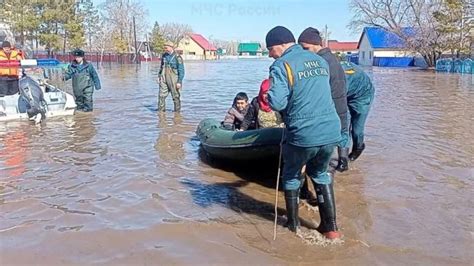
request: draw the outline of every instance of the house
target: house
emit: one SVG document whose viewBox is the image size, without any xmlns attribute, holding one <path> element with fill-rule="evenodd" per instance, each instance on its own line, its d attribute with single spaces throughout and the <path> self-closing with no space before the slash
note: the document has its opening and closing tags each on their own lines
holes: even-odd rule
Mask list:
<svg viewBox="0 0 474 266">
<path fill-rule="evenodd" d="M 247 43 L 240 43 L 238 47 L 238 55 L 241 56 L 262 56 L 263 52 L 262 48 L 260 43 L 254 42 L 251 42 Z"/>
<path fill-rule="evenodd" d="M 358 42 L 340 42 L 336 40 L 328 40 L 328 48 L 334 53 L 339 53 L 350 54 L 357 53 L 358 51 Z"/>
<path fill-rule="evenodd" d="M 209 42 L 205 37 L 200 34 L 192 33 L 194 34 L 190 34 L 182 40 L 176 49 L 182 56 L 184 60 L 215 60 L 217 57 L 217 51 L 216 47 Z"/>
<path fill-rule="evenodd" d="M 400 67 L 413 65 L 415 54 L 407 50 L 404 40 L 395 34 L 378 27 L 365 27 L 362 33 L 358 43 L 359 56 L 358 60 L 360 65 L 371 66 L 373 65 L 378 66 L 396 66 Z M 413 34 L 413 28 L 404 28 L 403 30 L 408 34 Z"/>
</svg>

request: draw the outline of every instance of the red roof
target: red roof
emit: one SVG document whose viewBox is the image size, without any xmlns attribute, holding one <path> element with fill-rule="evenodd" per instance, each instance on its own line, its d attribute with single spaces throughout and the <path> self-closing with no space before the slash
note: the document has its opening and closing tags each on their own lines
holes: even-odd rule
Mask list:
<svg viewBox="0 0 474 266">
<path fill-rule="evenodd" d="M 356 51 L 358 46 L 358 42 L 339 42 L 335 40 L 329 40 L 328 42 L 328 46 L 331 50 L 332 51 Z"/>
<path fill-rule="evenodd" d="M 190 34 L 190 38 L 194 41 L 202 48 L 207 51 L 217 51 L 216 47 L 211 44 L 206 38 L 199 34 Z"/>
</svg>

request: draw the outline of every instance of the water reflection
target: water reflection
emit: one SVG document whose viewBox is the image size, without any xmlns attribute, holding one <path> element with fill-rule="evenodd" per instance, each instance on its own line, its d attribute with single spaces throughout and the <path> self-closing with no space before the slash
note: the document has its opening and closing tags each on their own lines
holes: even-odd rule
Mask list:
<svg viewBox="0 0 474 266">
<path fill-rule="evenodd" d="M 183 161 L 186 155 L 185 154 L 184 144 L 187 139 L 182 136 L 180 131 L 183 121 L 183 116 L 179 113 L 173 113 L 169 114 L 162 112 L 158 112 L 158 126 L 159 133 L 154 146 L 156 150 L 161 159 L 168 162 L 175 162 L 175 163 Z M 171 119 L 168 119 L 166 115 L 171 116 Z"/>
<path fill-rule="evenodd" d="M 20 127 L 15 128 L 11 128 L 9 133 L 3 135 L 0 139 L 1 144 L 0 147 L 0 158 L 2 158 L 2 161 L 0 161 L 0 175 L 2 178 L 2 182 L 4 178 L 14 178 L 22 176 L 26 169 L 25 162 L 27 154 L 27 148 L 29 140 L 28 136 L 24 128 Z"/>
</svg>

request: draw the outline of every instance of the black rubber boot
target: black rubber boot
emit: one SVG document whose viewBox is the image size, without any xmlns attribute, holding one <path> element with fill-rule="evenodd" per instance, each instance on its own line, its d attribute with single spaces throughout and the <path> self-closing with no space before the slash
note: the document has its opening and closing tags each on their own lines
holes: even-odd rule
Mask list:
<svg viewBox="0 0 474 266">
<path fill-rule="evenodd" d="M 336 220 L 336 209 L 334 196 L 333 187 L 332 183 L 327 185 L 315 184 L 315 186 L 318 202 L 319 210 L 321 222 L 317 229 L 323 235 L 330 239 L 340 238 L 340 233 L 336 232 L 338 231 Z"/>
<path fill-rule="evenodd" d="M 338 164 L 336 168 L 337 171 L 342 172 L 346 171 L 349 169 L 348 164 L 349 159 L 348 158 L 348 152 L 349 152 L 348 148 L 344 148 L 338 147 L 338 153 L 339 157 Z"/>
<path fill-rule="evenodd" d="M 317 202 L 316 197 L 313 192 L 312 192 L 309 190 L 307 178 L 305 174 L 302 174 L 301 177 L 301 184 L 299 198 L 302 199 L 306 200 L 309 204 L 313 206 L 317 206 Z"/>
<path fill-rule="evenodd" d="M 285 190 L 284 193 L 285 193 L 285 197 L 287 216 L 288 220 L 286 225 L 290 231 L 295 232 L 299 226 L 298 209 L 298 197 L 299 191 L 297 190 Z"/>
<path fill-rule="evenodd" d="M 365 144 L 364 142 L 361 146 L 361 148 L 356 148 L 356 147 L 354 144 L 352 151 L 349 155 L 349 159 L 352 161 L 355 161 L 362 153 L 365 148 Z"/>
</svg>

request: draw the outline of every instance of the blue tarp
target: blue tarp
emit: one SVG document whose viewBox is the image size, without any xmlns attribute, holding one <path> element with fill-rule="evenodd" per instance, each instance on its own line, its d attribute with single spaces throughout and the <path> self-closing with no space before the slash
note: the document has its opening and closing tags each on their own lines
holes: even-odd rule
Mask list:
<svg viewBox="0 0 474 266">
<path fill-rule="evenodd" d="M 373 61 L 373 65 L 375 66 L 386 67 L 404 67 L 413 66 L 414 64 L 414 57 L 374 57 Z"/>
<path fill-rule="evenodd" d="M 474 74 L 474 60 L 470 59 L 465 59 L 462 67 L 463 73 L 470 74 Z"/>
<path fill-rule="evenodd" d="M 436 63 L 436 71 L 441 72 L 448 72 L 459 73 L 474 74 L 474 61 L 470 58 L 462 60 L 461 59 L 443 58 L 442 59 L 438 59 Z"/>
</svg>

